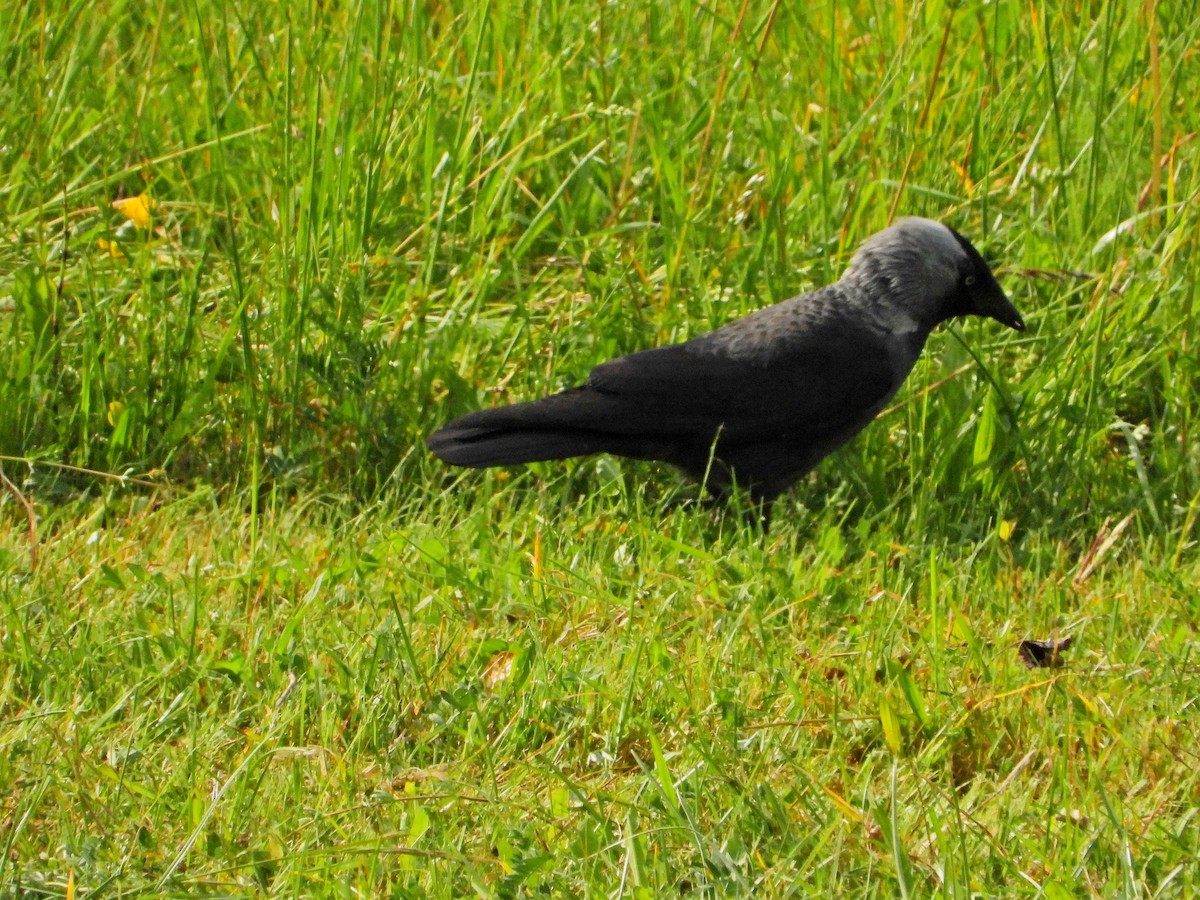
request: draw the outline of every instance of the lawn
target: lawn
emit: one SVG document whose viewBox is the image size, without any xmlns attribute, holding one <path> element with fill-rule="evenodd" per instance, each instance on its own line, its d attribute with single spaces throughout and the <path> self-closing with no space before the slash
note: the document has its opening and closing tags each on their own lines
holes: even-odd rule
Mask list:
<svg viewBox="0 0 1200 900">
<path fill-rule="evenodd" d="M 221 2 L 155 3 L 34 0 L 0 9 L 0 897 L 714 896 L 1189 897 L 1200 893 L 1200 316 L 1200 12 L 1195 3 L 661 3 Z M 772 531 L 678 501 L 696 493 L 672 469 L 603 457 L 484 472 L 451 469 L 427 454 L 423 437 L 455 415 L 576 385 L 605 358 L 688 337 L 838 277 L 861 239 L 907 213 L 946 220 L 984 249 L 1030 330 L 973 319 L 938 329 L 891 409 L 777 503 Z M 1021 641 L 1069 639 L 1052 666 L 1026 666 Z"/>
</svg>

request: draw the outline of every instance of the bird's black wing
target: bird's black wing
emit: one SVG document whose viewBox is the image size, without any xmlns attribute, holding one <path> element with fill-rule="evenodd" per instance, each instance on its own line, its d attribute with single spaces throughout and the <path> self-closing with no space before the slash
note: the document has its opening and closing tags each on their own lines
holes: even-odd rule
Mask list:
<svg viewBox="0 0 1200 900">
<path fill-rule="evenodd" d="M 894 390 L 906 372 L 896 372 L 882 333 L 856 322 L 850 315 L 796 316 L 797 307 L 782 303 L 689 342 L 634 353 L 594 367 L 584 385 L 531 402 L 477 411 L 450 423 L 429 438 L 428 445 L 440 458 L 458 465 L 486 467 L 604 452 L 674 462 L 701 478 L 713 445 L 724 463 L 756 481 L 786 478 L 806 469 L 868 422 Z"/>
<path fill-rule="evenodd" d="M 881 333 L 843 322 L 836 328 L 816 329 L 768 352 L 725 347 L 718 332 L 690 342 L 638 352 L 597 366 L 590 374 L 585 389 L 593 398 L 580 406 L 580 414 L 593 416 L 611 433 L 670 435 L 708 433 L 720 427 L 723 440 L 732 443 L 762 440 L 789 434 L 805 435 L 816 441 L 864 423 L 897 387 L 898 379 Z"/>
</svg>

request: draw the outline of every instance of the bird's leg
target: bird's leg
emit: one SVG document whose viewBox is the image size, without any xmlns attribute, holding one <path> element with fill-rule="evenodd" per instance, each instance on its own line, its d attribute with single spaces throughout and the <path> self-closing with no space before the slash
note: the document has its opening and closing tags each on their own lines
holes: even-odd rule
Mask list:
<svg viewBox="0 0 1200 900">
<path fill-rule="evenodd" d="M 751 524 L 761 527 L 764 536 L 769 534 L 771 521 L 772 501 L 759 498 L 753 500 L 753 504 L 748 515 L 749 520 Z"/>
<path fill-rule="evenodd" d="M 669 513 L 681 508 L 699 507 L 705 509 L 711 509 L 717 507 L 722 502 L 722 498 L 709 493 L 706 493 L 700 496 L 690 497 L 679 497 L 668 502 L 664 509 Z"/>
<path fill-rule="evenodd" d="M 752 504 L 749 516 L 750 523 L 760 525 L 764 536 L 769 534 L 773 508 L 773 504 L 780 491 L 764 486 L 753 486 L 750 491 L 750 496 Z"/>
</svg>

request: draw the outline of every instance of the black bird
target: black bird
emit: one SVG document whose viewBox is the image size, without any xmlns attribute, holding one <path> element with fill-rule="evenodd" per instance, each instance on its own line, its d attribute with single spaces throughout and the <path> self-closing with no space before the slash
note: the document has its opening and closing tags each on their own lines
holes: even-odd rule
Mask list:
<svg viewBox="0 0 1200 900">
<path fill-rule="evenodd" d="M 602 453 L 672 463 L 706 486 L 716 498 L 724 498 L 735 483 L 749 491 L 766 526 L 772 501 L 825 457 L 864 428 L 893 397 L 913 367 L 933 327 L 950 318 L 965 315 L 986 316 L 1019 331 L 1024 322 L 973 245 L 953 228 L 925 218 L 903 218 L 861 245 L 839 282 L 755 312 L 696 339 L 616 358 L 592 369 L 585 384 L 536 401 L 469 413 L 430 435 L 427 447 L 442 460 L 462 467 L 482 468 Z"/>
</svg>

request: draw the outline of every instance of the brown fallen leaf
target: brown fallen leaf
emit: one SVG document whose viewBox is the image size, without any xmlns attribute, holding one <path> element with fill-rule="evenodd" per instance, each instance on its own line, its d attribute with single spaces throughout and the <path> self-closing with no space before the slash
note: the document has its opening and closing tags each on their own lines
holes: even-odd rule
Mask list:
<svg viewBox="0 0 1200 900">
<path fill-rule="evenodd" d="M 1057 668 L 1063 665 L 1062 653 L 1069 648 L 1073 641 L 1072 637 L 1066 637 L 1060 640 L 1022 640 L 1018 646 L 1018 654 L 1023 664 L 1028 668 Z"/>
</svg>

